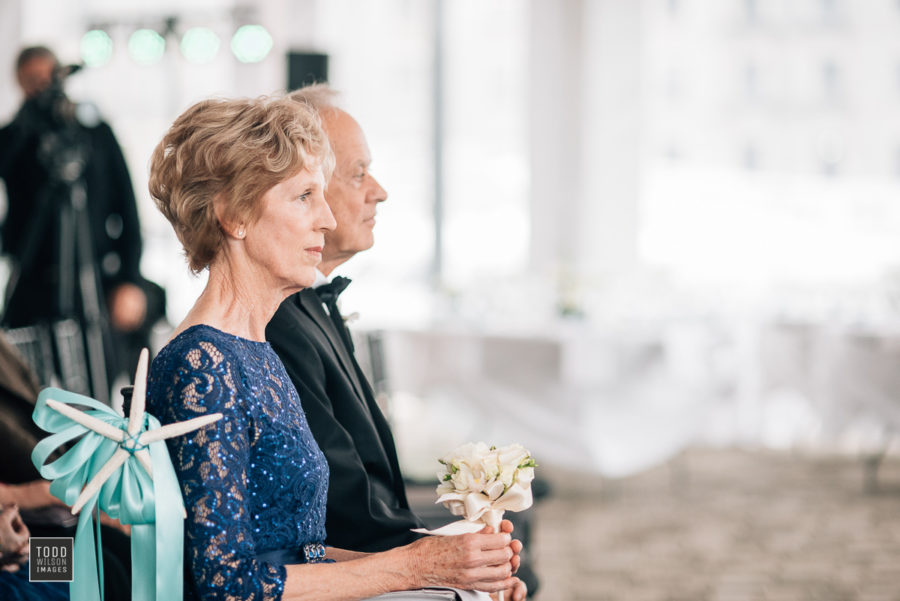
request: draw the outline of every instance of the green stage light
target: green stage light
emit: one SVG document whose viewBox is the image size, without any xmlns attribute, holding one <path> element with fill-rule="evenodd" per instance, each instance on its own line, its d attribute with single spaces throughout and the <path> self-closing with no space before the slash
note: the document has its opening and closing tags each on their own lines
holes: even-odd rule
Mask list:
<svg viewBox="0 0 900 601">
<path fill-rule="evenodd" d="M 182 53 L 186 60 L 192 63 L 202 64 L 207 63 L 214 59 L 219 49 L 220 43 L 219 37 L 210 29 L 203 27 L 196 27 L 188 30 L 182 38 L 180 46 Z"/>
<path fill-rule="evenodd" d="M 231 46 L 232 51 L 237 59 L 243 63 L 254 63 L 262 61 L 272 49 L 274 43 L 272 38 L 268 31 L 261 25 L 244 25 L 238 29 L 232 37 Z"/>
<path fill-rule="evenodd" d="M 105 31 L 95 29 L 87 32 L 81 37 L 80 50 L 82 60 L 87 67 L 98 67 L 104 65 L 111 59 L 113 50 L 113 43 L 110 37 Z"/>
<path fill-rule="evenodd" d="M 128 44 L 129 52 L 133 60 L 138 63 L 144 65 L 150 65 L 159 61 L 165 53 L 165 39 L 158 33 L 150 29 L 139 29 L 130 36 Z"/>
</svg>

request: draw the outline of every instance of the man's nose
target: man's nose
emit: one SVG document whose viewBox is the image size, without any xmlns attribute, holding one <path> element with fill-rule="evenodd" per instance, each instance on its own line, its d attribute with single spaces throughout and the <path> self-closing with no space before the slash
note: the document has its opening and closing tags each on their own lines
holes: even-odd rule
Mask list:
<svg viewBox="0 0 900 601">
<path fill-rule="evenodd" d="M 373 188 L 372 197 L 375 203 L 386 201 L 388 195 L 386 191 L 379 183 L 374 177 L 372 177 Z"/>
</svg>

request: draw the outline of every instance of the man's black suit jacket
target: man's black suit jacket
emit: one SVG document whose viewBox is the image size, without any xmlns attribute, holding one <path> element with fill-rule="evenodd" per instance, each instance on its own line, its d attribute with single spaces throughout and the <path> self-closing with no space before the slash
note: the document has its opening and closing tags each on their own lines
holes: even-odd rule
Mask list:
<svg viewBox="0 0 900 601">
<path fill-rule="evenodd" d="M 328 461 L 330 472 L 326 527 L 328 544 L 336 547 L 362 551 L 379 551 L 412 542 L 422 536 L 409 531 L 423 524 L 410 510 L 389 425 L 376 403 L 372 389 L 313 289 L 304 289 L 284 301 L 267 327 L 265 335 L 283 362 L 297 390 L 312 432 Z"/>
</svg>

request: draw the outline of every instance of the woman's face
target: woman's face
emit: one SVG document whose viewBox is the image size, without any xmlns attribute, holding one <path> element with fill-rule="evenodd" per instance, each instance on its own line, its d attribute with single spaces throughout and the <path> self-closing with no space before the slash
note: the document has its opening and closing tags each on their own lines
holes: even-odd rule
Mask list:
<svg viewBox="0 0 900 601">
<path fill-rule="evenodd" d="M 264 280 L 270 278 L 274 286 L 294 291 L 310 286 L 315 280 L 315 268 L 321 262 L 325 231 L 334 230 L 335 220 L 323 196 L 324 178 L 320 165 L 316 162 L 308 168 L 274 186 L 264 194 L 261 200 L 263 206 L 259 219 L 246 227 L 244 246 L 252 266 L 260 270 Z"/>
</svg>

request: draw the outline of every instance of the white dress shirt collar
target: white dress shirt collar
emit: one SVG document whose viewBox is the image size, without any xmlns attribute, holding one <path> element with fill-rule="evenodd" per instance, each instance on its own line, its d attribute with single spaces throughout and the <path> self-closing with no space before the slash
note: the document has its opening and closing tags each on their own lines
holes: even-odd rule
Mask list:
<svg viewBox="0 0 900 601">
<path fill-rule="evenodd" d="M 330 278 L 326 277 L 317 267 L 315 273 L 315 279 L 311 287 L 314 289 L 319 287 L 330 282 Z"/>
</svg>

